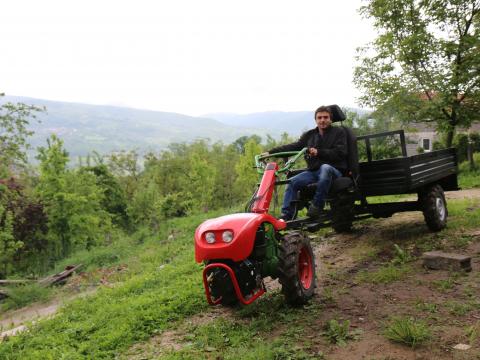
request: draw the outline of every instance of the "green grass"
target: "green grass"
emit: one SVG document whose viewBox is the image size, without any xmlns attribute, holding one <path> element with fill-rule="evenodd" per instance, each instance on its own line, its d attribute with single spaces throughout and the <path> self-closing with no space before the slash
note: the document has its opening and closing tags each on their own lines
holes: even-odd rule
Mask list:
<svg viewBox="0 0 480 360">
<path fill-rule="evenodd" d="M 24 333 L 0 344 L 0 359 L 66 358 L 71 359 L 90 358 L 101 359 L 114 357 L 135 342 L 147 339 L 154 333 L 174 327 L 176 323 L 184 318 L 205 310 L 207 306 L 203 292 L 200 266 L 193 261 L 192 235 L 195 228 L 205 215 L 183 219 L 175 219 L 164 228 L 162 237 L 154 236 L 141 245 L 131 248 L 128 274 L 122 282 L 111 288 L 101 288 L 94 296 L 74 301 L 61 310 L 53 319 L 42 321 L 32 327 L 31 331 Z M 166 239 L 170 226 L 182 230 L 180 235 L 171 243 L 161 242 L 160 238 Z M 106 257 L 94 254 L 95 262 Z"/>
<path fill-rule="evenodd" d="M 376 284 L 386 284 L 394 282 L 403 279 L 410 273 L 412 269 L 407 265 L 395 266 L 391 264 L 387 264 L 375 270 L 364 270 L 360 272 L 357 276 L 357 280 L 360 282 L 364 282 Z"/>
<path fill-rule="evenodd" d="M 350 332 L 350 323 L 348 320 L 342 321 L 337 321 L 336 319 L 332 319 L 327 322 L 323 334 L 332 344 L 336 344 L 340 346 L 345 346 L 348 340 L 356 339 L 360 331 Z"/>
<path fill-rule="evenodd" d="M 111 267 L 126 263 L 126 270 L 117 276 L 111 287 L 102 287 L 94 294 L 85 299 L 78 299 L 70 303 L 53 318 L 38 322 L 30 331 L 0 343 L 0 359 L 107 359 L 120 358 L 130 350 L 133 344 L 142 346 L 154 335 L 162 336 L 165 331 L 179 331 L 181 350 L 163 352 L 160 358 L 173 359 L 211 359 L 219 357 L 226 359 L 296 359 L 323 358 L 322 354 L 317 353 L 318 345 L 312 346 L 308 337 L 313 334 L 322 334 L 317 320 L 325 310 L 325 303 L 320 301 L 298 309 L 286 306 L 283 297 L 277 291 L 267 294 L 250 306 L 233 310 L 228 316 L 221 315 L 203 324 L 189 324 L 189 319 L 197 314 L 210 312 L 204 296 L 201 275 L 202 266 L 195 263 L 193 257 L 193 235 L 195 227 L 204 219 L 219 215 L 220 212 L 173 220 L 163 223 L 159 234 L 140 232 L 131 237 L 120 237 L 111 245 L 88 252 L 80 252 L 56 266 L 58 270 L 69 264 L 83 263 L 87 271 L 94 271 L 99 267 Z M 389 261 L 373 271 L 362 271 L 357 275 L 360 280 L 377 284 L 402 280 L 412 272 L 413 267 L 409 262 L 407 249 L 417 242 L 435 249 L 439 244 L 454 245 L 458 234 L 463 234 L 480 223 L 480 210 L 474 208 L 480 204 L 478 200 L 457 200 L 448 202 L 451 217 L 447 230 L 437 234 L 425 232 L 412 234 L 412 238 L 393 239 L 387 245 L 392 250 L 394 242 L 400 245 L 393 257 L 398 259 L 396 266 Z M 411 337 L 406 336 L 408 345 L 419 344 L 429 338 L 414 326 L 406 323 L 413 328 Z M 343 282 L 349 274 L 337 271 L 328 274 L 330 278 Z M 336 291 L 325 290 L 324 299 L 335 301 Z M 365 253 L 377 253 L 377 243 L 369 244 Z M 177 230 L 174 241 L 166 240 L 172 228 Z M 467 210 L 469 216 L 463 216 Z M 395 328 L 393 321 L 390 327 Z M 159 357 L 153 354 L 150 358 Z"/>
<path fill-rule="evenodd" d="M 387 324 L 383 334 L 387 339 L 414 347 L 426 342 L 431 336 L 431 332 L 428 326 L 424 322 L 410 318 L 395 317 Z"/>
<path fill-rule="evenodd" d="M 46 301 L 51 298 L 54 293 L 54 289 L 42 287 L 35 283 L 31 283 L 33 284 L 20 285 L 8 288 L 8 292 L 9 296 L 3 303 L 0 303 L 0 308 L 3 312 L 9 309 L 15 309 L 23 307 L 31 303 L 36 302 L 42 302 Z"/>
<path fill-rule="evenodd" d="M 463 189 L 476 188 L 480 187 L 480 153 L 475 153 L 474 157 L 477 169 L 473 170 L 474 171 L 470 170 L 470 166 L 468 161 L 462 162 L 459 166 L 459 174 L 458 178 L 459 186 Z"/>
</svg>

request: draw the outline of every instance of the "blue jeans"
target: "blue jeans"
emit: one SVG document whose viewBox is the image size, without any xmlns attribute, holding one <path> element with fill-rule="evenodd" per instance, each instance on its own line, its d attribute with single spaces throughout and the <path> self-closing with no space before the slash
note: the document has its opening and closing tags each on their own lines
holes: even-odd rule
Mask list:
<svg viewBox="0 0 480 360">
<path fill-rule="evenodd" d="M 342 176 L 341 172 L 331 165 L 323 164 L 317 171 L 305 171 L 291 178 L 290 179 L 290 183 L 287 187 L 284 196 L 282 208 L 282 213 L 290 217 L 293 217 L 293 210 L 290 205 L 292 200 L 296 200 L 297 193 L 300 188 L 312 183 L 317 183 L 317 188 L 312 202 L 312 204 L 322 210 L 325 204 L 325 200 L 333 180 L 341 176 Z"/>
</svg>

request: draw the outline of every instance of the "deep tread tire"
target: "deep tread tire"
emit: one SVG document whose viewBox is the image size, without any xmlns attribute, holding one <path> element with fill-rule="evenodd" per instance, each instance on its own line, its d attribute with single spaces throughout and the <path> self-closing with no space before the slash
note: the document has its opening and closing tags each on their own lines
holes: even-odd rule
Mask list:
<svg viewBox="0 0 480 360">
<path fill-rule="evenodd" d="M 437 232 L 445 228 L 447 223 L 448 212 L 446 200 L 444 194 L 443 188 L 438 184 L 436 184 L 426 189 L 427 190 L 418 196 L 420 201 L 425 221 L 430 230 Z"/>
<path fill-rule="evenodd" d="M 279 255 L 279 281 L 282 286 L 282 292 L 287 302 L 292 305 L 302 305 L 308 302 L 313 296 L 316 285 L 315 260 L 309 238 L 299 232 L 291 232 L 284 235 L 281 241 Z M 299 263 L 302 258 L 308 260 L 302 264 Z M 307 281 L 304 277 L 302 283 L 302 274 L 306 275 Z"/>
</svg>

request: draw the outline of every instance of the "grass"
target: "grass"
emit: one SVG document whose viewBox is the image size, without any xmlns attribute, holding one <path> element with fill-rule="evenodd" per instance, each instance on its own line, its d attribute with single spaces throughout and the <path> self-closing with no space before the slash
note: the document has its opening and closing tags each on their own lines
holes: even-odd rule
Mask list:
<svg viewBox="0 0 480 360">
<path fill-rule="evenodd" d="M 327 322 L 323 334 L 332 344 L 336 344 L 340 346 L 345 346 L 347 341 L 354 339 L 359 335 L 359 331 L 350 332 L 350 321 L 347 320 L 343 321 L 337 321 L 336 319 L 332 319 Z"/>
<path fill-rule="evenodd" d="M 181 359 L 296 359 L 325 358 L 318 349 L 320 340 L 323 347 L 327 340 L 320 336 L 322 322 L 317 321 L 329 310 L 325 302 L 340 302 L 338 287 L 333 285 L 323 293 L 319 291 L 321 301 L 315 301 L 303 308 L 291 308 L 285 305 L 283 297 L 277 292 L 270 292 L 250 306 L 220 313 L 210 311 L 204 296 L 201 277 L 201 266 L 193 261 L 193 231 L 203 219 L 219 215 L 211 213 L 164 222 L 159 234 L 139 233 L 132 237 L 121 238 L 108 247 L 98 248 L 91 252 L 81 252 L 57 265 L 59 269 L 70 263 L 84 263 L 86 271 L 94 272 L 98 268 L 109 268 L 125 264 L 127 269 L 117 276 L 110 286 L 101 287 L 94 295 L 71 302 L 54 318 L 38 322 L 30 331 L 0 343 L 0 359 L 55 359 L 59 358 L 78 359 L 90 358 L 99 359 L 127 358 L 135 343 L 144 358 Z M 358 279 L 375 284 L 382 284 L 400 281 L 413 272 L 409 257 L 412 246 L 418 244 L 434 248 L 439 246 L 454 247 L 458 234 L 465 234 L 480 223 L 480 210 L 466 210 L 480 205 L 479 200 L 456 200 L 449 202 L 451 220 L 447 229 L 441 233 L 413 232 L 411 238 L 396 238 L 384 243 L 369 242 L 357 259 L 371 259 L 381 246 L 388 246 L 395 261 L 389 261 L 372 271 L 361 270 L 357 275 Z M 396 324 L 394 319 L 386 326 L 385 333 L 405 340 L 394 340 L 413 346 L 425 343 L 431 332 L 425 323 L 404 319 Z M 160 339 L 167 331 L 174 332 L 181 347 L 178 351 L 152 346 L 151 354 L 146 350 L 149 339 L 157 335 Z M 347 327 L 347 341 L 352 334 L 345 322 L 335 319 L 326 327 L 334 340 L 343 338 Z M 343 284 L 351 274 L 337 270 L 327 276 Z M 194 323 L 198 314 L 217 314 L 203 323 Z M 433 313 L 437 310 L 434 305 L 423 304 L 417 307 Z M 174 241 L 166 240 L 172 229 L 177 229 Z M 476 295 L 476 288 L 470 288 L 465 292 Z M 401 234 L 400 230 L 393 228 L 393 234 Z M 393 243 L 399 244 L 399 250 L 394 250 Z M 453 275 L 446 282 L 455 281 Z M 330 313 L 328 319 L 336 315 Z M 476 328 L 470 332 L 476 334 Z"/>
<path fill-rule="evenodd" d="M 437 313 L 438 311 L 438 304 L 434 303 L 430 303 L 422 301 L 423 300 L 418 299 L 415 305 L 418 310 L 423 311 L 430 313 Z"/>
<path fill-rule="evenodd" d="M 387 264 L 373 271 L 369 270 L 364 270 L 360 272 L 357 276 L 357 280 L 360 282 L 364 282 L 376 284 L 388 284 L 393 282 L 398 281 L 404 278 L 411 272 L 411 267 L 407 265 L 396 266 L 392 264 Z"/>
<path fill-rule="evenodd" d="M 165 239 L 169 231 L 168 226 L 183 230 L 177 239 L 169 243 L 159 241 L 158 235 L 152 236 L 141 245 L 131 248 L 129 270 L 124 279 L 117 286 L 110 288 L 102 287 L 95 295 L 85 299 L 78 299 L 69 304 L 53 319 L 39 322 L 29 331 L 0 344 L 0 358 L 10 359 L 51 358 L 67 358 L 71 359 L 90 358 L 113 358 L 134 343 L 148 338 L 156 332 L 174 327 L 177 322 L 187 317 L 205 310 L 207 306 L 205 301 L 202 287 L 200 266 L 193 261 L 192 235 L 195 228 L 205 215 L 173 220 L 163 230 Z"/>
<path fill-rule="evenodd" d="M 424 343 L 431 338 L 431 332 L 428 326 L 424 322 L 410 318 L 400 317 L 394 317 L 387 325 L 384 331 L 384 336 L 388 339 L 392 341 L 405 344 L 414 347 Z"/>
<path fill-rule="evenodd" d="M 9 296 L 4 302 L 0 304 L 0 308 L 3 312 L 9 309 L 15 309 L 23 307 L 31 303 L 36 302 L 42 302 L 46 301 L 51 298 L 52 294 L 54 293 L 54 289 L 42 287 L 35 283 L 31 283 L 33 284 L 19 285 L 14 287 L 10 287 L 8 292 Z"/>
</svg>

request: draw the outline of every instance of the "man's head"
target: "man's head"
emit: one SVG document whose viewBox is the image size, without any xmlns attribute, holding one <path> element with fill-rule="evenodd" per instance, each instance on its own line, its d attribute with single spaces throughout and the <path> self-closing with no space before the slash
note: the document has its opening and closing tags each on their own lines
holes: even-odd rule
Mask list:
<svg viewBox="0 0 480 360">
<path fill-rule="evenodd" d="M 332 122 L 332 113 L 329 107 L 325 106 L 320 106 L 315 112 L 314 118 L 316 123 L 319 130 L 323 132 L 326 129 L 331 126 Z"/>
</svg>

